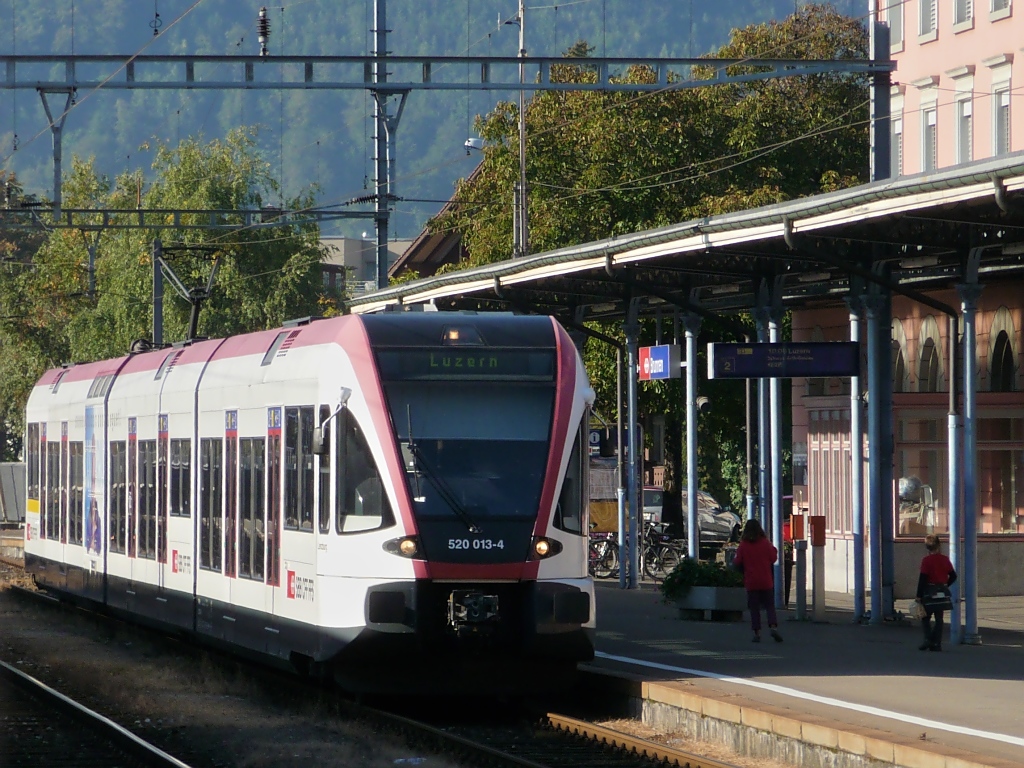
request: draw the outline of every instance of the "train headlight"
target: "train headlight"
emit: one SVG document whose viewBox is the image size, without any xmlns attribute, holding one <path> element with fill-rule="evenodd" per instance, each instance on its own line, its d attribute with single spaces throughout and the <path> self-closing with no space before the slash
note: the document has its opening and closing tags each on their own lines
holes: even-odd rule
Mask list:
<svg viewBox="0 0 1024 768">
<path fill-rule="evenodd" d="M 562 549 L 561 543 L 556 540 L 545 537 L 533 537 L 530 553 L 530 560 L 542 560 L 558 554 Z"/>
<path fill-rule="evenodd" d="M 407 536 L 397 539 L 390 540 L 384 543 L 383 548 L 388 553 L 411 559 L 421 558 L 421 547 L 417 537 L 413 536 Z"/>
</svg>

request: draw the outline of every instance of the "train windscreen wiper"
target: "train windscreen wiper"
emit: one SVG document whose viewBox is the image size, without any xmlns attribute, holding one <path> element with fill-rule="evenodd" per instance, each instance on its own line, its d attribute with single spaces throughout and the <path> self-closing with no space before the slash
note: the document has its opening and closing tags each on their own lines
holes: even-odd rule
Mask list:
<svg viewBox="0 0 1024 768">
<path fill-rule="evenodd" d="M 483 532 L 474 519 L 460 502 L 447 482 L 436 472 L 413 439 L 411 421 L 411 408 L 407 408 L 408 430 L 408 441 L 403 447 L 408 449 L 409 455 L 404 457 L 407 470 L 412 472 L 415 485 L 414 492 L 416 501 L 421 501 L 425 499 L 419 486 L 420 471 L 440 497 L 465 525 L 470 533 L 477 534 Z"/>
</svg>

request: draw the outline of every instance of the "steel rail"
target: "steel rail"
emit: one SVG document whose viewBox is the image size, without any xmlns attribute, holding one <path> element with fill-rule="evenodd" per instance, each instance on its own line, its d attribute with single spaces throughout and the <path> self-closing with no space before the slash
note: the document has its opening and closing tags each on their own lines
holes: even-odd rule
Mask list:
<svg viewBox="0 0 1024 768">
<path fill-rule="evenodd" d="M 624 733 L 610 728 L 556 713 L 548 713 L 547 717 L 551 727 L 594 741 L 601 743 L 670 765 L 683 766 L 687 768 L 736 768 L 735 765 L 670 747 Z"/>
</svg>

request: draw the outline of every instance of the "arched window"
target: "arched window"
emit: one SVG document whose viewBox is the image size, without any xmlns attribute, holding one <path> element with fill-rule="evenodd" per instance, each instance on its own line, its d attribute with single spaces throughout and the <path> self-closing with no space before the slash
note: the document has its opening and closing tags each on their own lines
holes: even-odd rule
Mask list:
<svg viewBox="0 0 1024 768">
<path fill-rule="evenodd" d="M 928 338 L 922 343 L 918 378 L 919 392 L 938 392 L 939 358 L 934 339 Z"/>
<path fill-rule="evenodd" d="M 893 318 L 891 325 L 891 337 L 892 353 L 891 357 L 893 386 L 893 392 L 908 392 L 908 375 L 906 361 L 907 338 L 901 321 L 897 318 Z"/>
<path fill-rule="evenodd" d="M 893 392 L 903 392 L 906 373 L 906 366 L 903 351 L 898 341 L 894 339 L 892 341 L 892 364 Z"/>
<path fill-rule="evenodd" d="M 999 332 L 992 349 L 990 388 L 992 392 L 1009 392 L 1014 390 L 1015 367 L 1012 347 L 1009 336 L 1005 330 Z"/>
</svg>

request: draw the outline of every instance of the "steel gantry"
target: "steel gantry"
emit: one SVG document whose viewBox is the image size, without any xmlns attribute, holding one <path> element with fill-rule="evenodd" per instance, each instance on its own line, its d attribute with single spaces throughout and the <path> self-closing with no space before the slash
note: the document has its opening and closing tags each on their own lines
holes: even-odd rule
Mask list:
<svg viewBox="0 0 1024 768">
<path fill-rule="evenodd" d="M 853 59 L 831 60 L 610 57 L 571 59 L 547 56 L 393 56 L 387 50 L 386 1 L 375 0 L 372 55 L 325 56 L 223 55 L 0 55 L 5 74 L 0 83 L 0 90 L 35 90 L 40 94 L 52 133 L 54 167 L 53 218 L 62 219 L 60 182 L 62 132 L 65 119 L 88 94 L 99 91 L 152 90 L 366 90 L 374 97 L 375 210 L 347 214 L 374 219 L 376 228 L 377 288 L 386 288 L 389 206 L 396 198 L 393 187 L 395 138 L 407 97 L 413 91 L 577 91 L 652 92 L 828 73 L 859 74 L 872 77 L 879 118 L 888 121 L 889 75 L 895 66 L 890 59 Z M 589 82 L 562 82 L 555 73 L 560 65 L 585 68 Z M 648 83 L 626 82 L 622 75 L 633 66 L 646 68 L 653 74 Z M 63 111 L 55 115 L 46 98 L 62 94 L 66 101 Z M 279 80 L 269 80 L 267 64 L 278 64 Z M 391 97 L 400 98 L 396 113 L 390 114 L 388 102 Z M 479 76 L 460 80 L 457 75 L 468 68 Z M 888 135 L 888 126 L 879 124 L 879 135 Z M 742 67 L 741 73 L 728 74 L 728 67 Z"/>
</svg>

